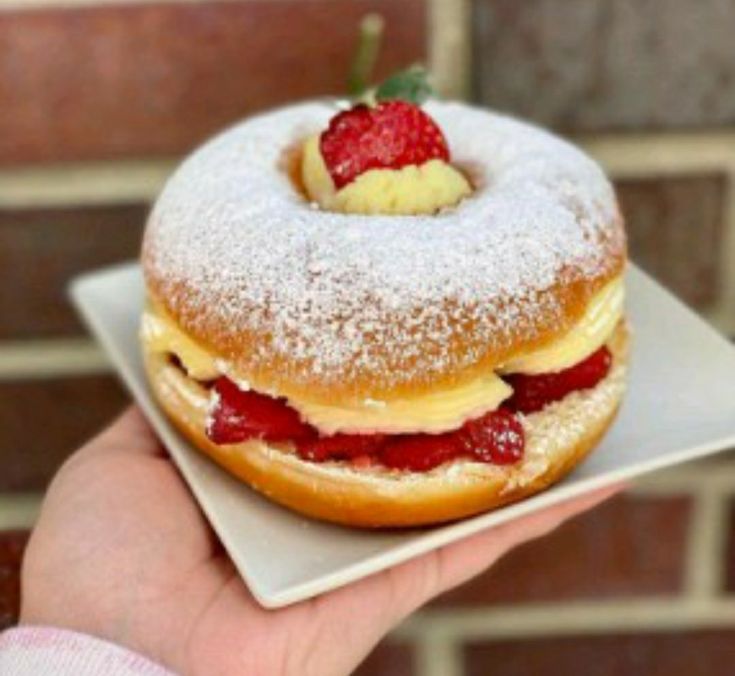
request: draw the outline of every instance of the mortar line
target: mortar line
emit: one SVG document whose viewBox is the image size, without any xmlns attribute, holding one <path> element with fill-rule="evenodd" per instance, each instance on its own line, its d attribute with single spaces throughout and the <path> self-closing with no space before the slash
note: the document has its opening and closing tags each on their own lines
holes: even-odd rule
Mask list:
<svg viewBox="0 0 735 676">
<path fill-rule="evenodd" d="M 620 134 L 588 134 L 575 137 L 576 141 L 614 175 L 621 177 L 642 177 L 650 175 L 665 176 L 675 176 L 687 173 L 718 172 L 731 171 L 735 166 L 735 132 L 724 131 L 706 132 L 689 133 L 671 132 Z"/>
<path fill-rule="evenodd" d="M 166 179 L 175 166 L 175 159 L 150 159 L 134 161 L 115 161 L 68 163 L 56 165 L 0 170 L 0 208 L 21 208 L 58 206 L 107 205 L 111 202 L 124 203 L 149 202 L 157 195 Z"/>
<path fill-rule="evenodd" d="M 110 371 L 110 364 L 102 351 L 91 339 L 85 338 L 36 339 L 25 341 L 0 341 L 0 381 L 39 379 L 66 376 L 76 376 L 106 373 Z"/>
<path fill-rule="evenodd" d="M 25 530 L 31 528 L 35 522 L 40 509 L 43 494 L 39 493 L 0 493 L 0 531 L 19 530 Z"/>
<path fill-rule="evenodd" d="M 449 98 L 465 99 L 468 95 L 471 69 L 470 10 L 469 0 L 428 0 L 427 10 L 428 16 L 428 53 L 429 69 L 432 74 L 437 91 L 443 96 Z"/>
<path fill-rule="evenodd" d="M 418 636 L 414 642 L 416 659 L 416 670 L 417 676 L 462 676 L 462 665 L 457 644 L 452 638 L 433 631 L 429 631 Z"/>
<path fill-rule="evenodd" d="M 696 629 L 735 628 L 735 598 L 711 599 L 705 603 L 684 598 L 639 597 L 631 600 L 560 602 L 504 606 L 467 610 L 429 611 L 415 616 L 396 629 L 396 635 L 402 638 L 416 639 L 429 634 L 450 641 L 524 639 L 545 636 L 596 635 L 623 633 L 690 631 Z"/>
<path fill-rule="evenodd" d="M 726 493 L 721 490 L 714 490 L 710 487 L 704 487 L 697 491 L 690 518 L 684 564 L 684 594 L 692 599 L 705 600 L 717 597 L 724 582 L 724 573 L 723 558 L 727 533 L 727 510 Z"/>
<path fill-rule="evenodd" d="M 721 273 L 718 310 L 721 315 L 730 319 L 732 323 L 732 329 L 735 330 L 735 163 L 732 164 L 727 175 L 727 180 L 723 218 L 723 237 L 720 261 Z"/>
<path fill-rule="evenodd" d="M 150 158 L 141 160 L 116 160 L 57 164 L 0 170 L 0 207 L 15 207 L 62 204 L 103 204 L 112 201 L 148 201 L 156 195 L 177 162 L 176 158 Z M 689 134 L 590 135 L 577 139 L 589 153 L 604 165 L 611 174 L 620 178 L 659 175 L 675 176 L 693 172 L 712 171 L 735 173 L 735 132 L 702 132 Z M 465 6 L 467 0 L 429 0 L 429 23 L 436 25 L 437 33 L 430 45 L 430 66 L 443 86 L 455 87 L 467 79 L 468 60 L 452 58 L 452 42 L 466 38 L 469 28 L 469 11 Z M 455 20 L 445 20 L 445 15 L 456 16 Z"/>
</svg>

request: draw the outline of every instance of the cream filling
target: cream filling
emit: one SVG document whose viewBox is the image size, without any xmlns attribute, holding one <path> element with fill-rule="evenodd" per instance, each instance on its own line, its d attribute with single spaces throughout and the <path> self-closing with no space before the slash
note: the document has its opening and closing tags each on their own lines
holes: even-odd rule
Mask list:
<svg viewBox="0 0 735 676">
<path fill-rule="evenodd" d="M 623 316 L 625 294 L 623 277 L 619 276 L 609 282 L 591 299 L 583 316 L 563 337 L 542 348 L 510 360 L 499 369 L 499 373 L 514 373 L 537 374 L 561 371 L 582 361 L 593 353 L 606 342 Z"/>
<path fill-rule="evenodd" d="M 357 433 L 382 433 L 393 434 L 419 432 L 428 433 L 438 433 L 458 428 L 468 419 L 476 417 L 496 408 L 513 393 L 511 387 L 493 372 L 462 385 L 417 397 L 387 401 L 368 400 L 356 402 L 352 405 L 336 407 L 308 402 L 291 402 L 305 420 L 324 433 L 331 434 L 338 432 Z"/>
<path fill-rule="evenodd" d="M 593 430 L 598 428 L 614 411 L 624 394 L 627 365 L 626 348 L 611 345 L 615 358 L 610 374 L 593 388 L 570 393 L 561 400 L 550 404 L 541 411 L 519 417 L 524 428 L 526 440 L 523 460 L 515 465 L 495 465 L 461 457 L 426 472 L 401 472 L 389 469 L 378 463 L 368 466 L 356 467 L 349 463 L 341 461 L 310 463 L 310 470 L 322 476 L 337 478 L 343 483 L 347 476 L 365 482 L 379 482 L 382 493 L 396 489 L 401 498 L 410 500 L 413 493 L 405 490 L 405 481 L 414 479 L 426 482 L 478 483 L 485 486 L 500 474 L 506 481 L 505 493 L 534 483 L 563 459 L 563 454 L 574 448 Z M 185 405 L 178 406 L 178 411 L 192 429 L 199 431 L 205 428 L 210 402 L 208 392 L 196 382 L 185 377 L 180 370 L 165 366 L 156 370 L 159 388 L 170 390 L 173 396 Z M 295 467 L 303 461 L 292 449 L 290 444 L 265 443 L 259 440 L 252 440 L 238 444 L 222 446 L 223 451 L 235 454 L 265 453 L 271 462 L 277 460 Z"/>
<path fill-rule="evenodd" d="M 141 339 L 153 353 L 171 353 L 178 358 L 191 378 L 202 381 L 213 380 L 223 374 L 222 363 L 208 351 L 200 346 L 177 326 L 170 318 L 150 307 L 146 307 L 142 317 L 140 329 Z"/>
<path fill-rule="evenodd" d="M 470 183 L 458 170 L 442 160 L 434 159 L 419 166 L 411 165 L 398 170 L 386 169 L 374 169 L 367 171 L 339 190 L 336 189 L 319 149 L 319 135 L 314 135 L 305 142 L 302 163 L 302 181 L 309 197 L 326 210 L 345 213 L 402 215 L 431 214 L 443 208 L 455 205 L 471 193 Z"/>
<path fill-rule="evenodd" d="M 324 433 L 437 433 L 458 428 L 467 420 L 494 409 L 512 394 L 512 389 L 496 373 L 492 372 L 460 385 L 416 397 L 391 400 L 366 399 L 335 406 L 300 400 L 289 399 L 289 404 L 308 422 Z M 500 371 L 504 373 L 541 373 L 558 371 L 581 361 L 607 342 L 623 315 L 624 280 L 620 277 L 611 281 L 592 298 L 583 317 L 566 335 L 549 345 L 504 364 Z M 198 380 L 210 380 L 225 374 L 245 390 L 249 388 L 247 381 L 237 375 L 227 363 L 200 346 L 175 325 L 174 321 L 151 307 L 144 311 L 141 328 L 142 338 L 152 352 L 175 354 L 191 378 Z"/>
</svg>

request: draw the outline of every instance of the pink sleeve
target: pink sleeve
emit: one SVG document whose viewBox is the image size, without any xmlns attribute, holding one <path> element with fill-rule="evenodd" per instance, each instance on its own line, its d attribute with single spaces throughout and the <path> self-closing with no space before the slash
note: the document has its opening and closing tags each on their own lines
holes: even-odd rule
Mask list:
<svg viewBox="0 0 735 676">
<path fill-rule="evenodd" d="M 139 655 L 107 641 L 68 630 L 45 627 L 19 627 L 0 633 L 0 673 L 16 676 L 98 676 L 102 674 L 109 676 L 171 676 L 171 672 Z"/>
</svg>

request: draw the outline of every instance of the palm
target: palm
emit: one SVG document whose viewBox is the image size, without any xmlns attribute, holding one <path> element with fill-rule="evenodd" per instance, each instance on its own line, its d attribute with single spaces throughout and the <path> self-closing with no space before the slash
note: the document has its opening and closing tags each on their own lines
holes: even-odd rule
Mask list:
<svg viewBox="0 0 735 676">
<path fill-rule="evenodd" d="M 252 598 L 196 506 L 178 474 L 138 411 L 134 409 L 71 458 L 52 484 L 25 558 L 22 621 L 73 628 L 126 645 L 186 674 L 278 673 L 283 674 L 345 674 L 355 667 L 386 631 L 411 611 L 435 595 L 475 575 L 516 544 L 547 532 L 570 516 L 594 505 L 613 491 L 595 494 L 473 537 L 318 598 L 277 611 L 262 610 Z"/>
</svg>

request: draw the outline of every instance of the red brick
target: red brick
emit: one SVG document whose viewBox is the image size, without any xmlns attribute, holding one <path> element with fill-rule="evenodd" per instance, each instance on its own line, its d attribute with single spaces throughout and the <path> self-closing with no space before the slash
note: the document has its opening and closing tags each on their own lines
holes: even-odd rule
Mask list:
<svg viewBox="0 0 735 676">
<path fill-rule="evenodd" d="M 20 570 L 22 556 L 28 536 L 27 532 L 15 531 L 0 532 L 0 630 L 17 623 L 20 601 Z"/>
<path fill-rule="evenodd" d="M 720 265 L 724 231 L 724 216 L 728 181 L 723 174 L 714 174 L 622 180 L 617 183 L 618 194 L 627 223 L 630 240 L 631 255 L 635 261 L 684 300 L 694 306 L 703 309 L 710 307 L 717 299 L 721 269 Z"/>
<path fill-rule="evenodd" d="M 41 489 L 65 458 L 123 408 L 128 398 L 114 378 L 106 376 L 82 377 L 0 383 L 0 462 L 0 491 L 31 490 Z"/>
<path fill-rule="evenodd" d="M 484 574 L 461 587 L 445 594 L 433 603 L 438 606 L 481 606 L 489 604 L 630 596 L 638 594 L 654 595 L 676 593 L 681 586 L 689 507 L 689 501 L 683 497 L 647 498 L 623 495 L 576 519 L 544 538 L 527 544 L 512 552 Z"/>
<path fill-rule="evenodd" d="M 384 45 L 377 71 L 381 75 L 422 58 L 425 52 L 425 13 L 423 0 L 243 0 L 236 2 L 117 4 L 92 7 L 3 11 L 0 16 L 0 163 L 9 163 L 182 153 L 217 129 L 248 113 L 307 96 L 342 93 L 361 17 L 376 10 L 387 20 Z"/>
<path fill-rule="evenodd" d="M 83 271 L 137 256 L 147 207 L 143 204 L 117 205 L 47 209 L 0 210 L 0 259 L 3 270 L 3 283 L 0 287 L 0 309 L 3 319 L 0 323 L 0 339 L 12 339 L 81 333 L 81 327 L 66 297 L 66 287 L 70 278 Z"/>
<path fill-rule="evenodd" d="M 506 676 L 553 676 L 582 673 L 586 676 L 731 676 L 735 657 L 735 630 L 677 633 L 662 633 L 619 636 L 590 636 L 556 637 L 534 640 L 503 641 L 471 644 L 465 650 L 465 676 L 486 676 L 491 673 Z"/>
<path fill-rule="evenodd" d="M 353 672 L 352 676 L 411 676 L 415 671 L 413 652 L 408 644 L 394 642 L 388 639 L 380 643 L 357 669 Z"/>
<path fill-rule="evenodd" d="M 475 94 L 480 101 L 566 130 L 688 128 L 735 123 L 735 97 L 731 96 L 735 75 L 735 61 L 732 57 L 732 36 L 735 23 L 735 3 L 719 0 L 563 0 L 474 0 L 472 23 L 474 36 Z"/>
</svg>

